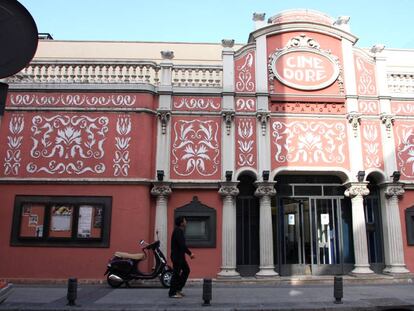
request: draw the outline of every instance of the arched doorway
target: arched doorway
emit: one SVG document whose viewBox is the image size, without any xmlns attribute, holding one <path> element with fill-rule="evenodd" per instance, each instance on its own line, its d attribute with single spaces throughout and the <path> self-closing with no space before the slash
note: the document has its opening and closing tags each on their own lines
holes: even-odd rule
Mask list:
<svg viewBox="0 0 414 311">
<path fill-rule="evenodd" d="M 237 256 L 236 260 L 237 266 L 237 270 L 241 276 L 254 276 L 259 270 L 260 257 L 259 256 L 259 219 L 260 212 L 259 209 L 259 199 L 254 196 L 255 188 L 254 183 L 256 179 L 248 174 L 243 174 L 238 178 L 239 182 L 238 186 L 239 190 L 239 194 L 236 201 L 236 218 Z"/>
<path fill-rule="evenodd" d="M 297 275 L 310 274 L 315 275 L 348 273 L 352 270 L 354 261 L 353 253 L 352 220 L 350 200 L 344 197 L 345 189 L 342 185 L 342 181 L 338 176 L 318 175 L 280 175 L 276 178 L 276 197 L 272 205 L 276 217 L 274 229 L 274 236 L 277 243 L 275 254 L 275 264 L 280 275 Z"/>
</svg>

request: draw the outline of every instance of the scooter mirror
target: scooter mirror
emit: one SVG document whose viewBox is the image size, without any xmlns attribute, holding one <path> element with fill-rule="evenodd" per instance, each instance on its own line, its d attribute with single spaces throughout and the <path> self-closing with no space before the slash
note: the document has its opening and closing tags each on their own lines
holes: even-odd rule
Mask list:
<svg viewBox="0 0 414 311">
<path fill-rule="evenodd" d="M 144 240 L 140 240 L 140 243 L 138 244 L 143 245 L 144 244 Z"/>
</svg>

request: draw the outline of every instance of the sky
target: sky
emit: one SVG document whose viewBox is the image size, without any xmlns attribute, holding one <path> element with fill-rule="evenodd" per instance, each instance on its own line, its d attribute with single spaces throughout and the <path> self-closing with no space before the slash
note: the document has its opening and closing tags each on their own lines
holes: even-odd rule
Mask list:
<svg viewBox="0 0 414 311">
<path fill-rule="evenodd" d="M 55 0 L 19 0 L 31 13 L 36 22 L 39 32 L 50 33 L 55 40 L 87 40 L 197 42 L 219 43 L 223 38 L 234 39 L 238 43 L 246 43 L 253 26 L 252 16 L 254 12 L 266 14 L 266 19 L 284 10 L 302 8 L 317 10 L 335 18 L 339 16 L 350 16 L 351 32 L 360 39 L 356 45 L 360 47 L 370 47 L 375 44 L 382 43 L 388 48 L 407 49 L 414 49 L 414 0 L 345 0 L 341 2 L 337 0 L 208 0 L 201 1 L 195 0 Z"/>
</svg>

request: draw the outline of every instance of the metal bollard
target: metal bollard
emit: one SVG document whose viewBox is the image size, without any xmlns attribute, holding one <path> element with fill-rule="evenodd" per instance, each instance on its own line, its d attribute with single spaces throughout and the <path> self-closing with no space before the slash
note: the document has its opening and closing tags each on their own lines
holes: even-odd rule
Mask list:
<svg viewBox="0 0 414 311">
<path fill-rule="evenodd" d="M 203 292 L 202 296 L 203 302 L 202 306 L 209 306 L 211 305 L 210 302 L 212 298 L 212 280 L 210 279 L 203 279 Z"/>
<path fill-rule="evenodd" d="M 77 279 L 75 278 L 69 278 L 68 281 L 67 298 L 68 302 L 67 305 L 72 306 L 76 306 L 75 301 L 77 297 Z"/>
<path fill-rule="evenodd" d="M 343 292 L 343 278 L 339 276 L 335 276 L 334 279 L 334 296 L 335 300 L 334 303 L 337 304 L 342 304 Z"/>
</svg>

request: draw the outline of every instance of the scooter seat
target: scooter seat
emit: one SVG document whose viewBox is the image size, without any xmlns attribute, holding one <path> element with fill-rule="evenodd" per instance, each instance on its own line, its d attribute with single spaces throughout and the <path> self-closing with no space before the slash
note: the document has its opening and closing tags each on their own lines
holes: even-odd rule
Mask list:
<svg viewBox="0 0 414 311">
<path fill-rule="evenodd" d="M 145 258 L 145 253 L 140 253 L 132 254 L 124 252 L 115 252 L 115 256 L 117 257 L 131 259 L 137 260 L 141 260 Z"/>
</svg>

